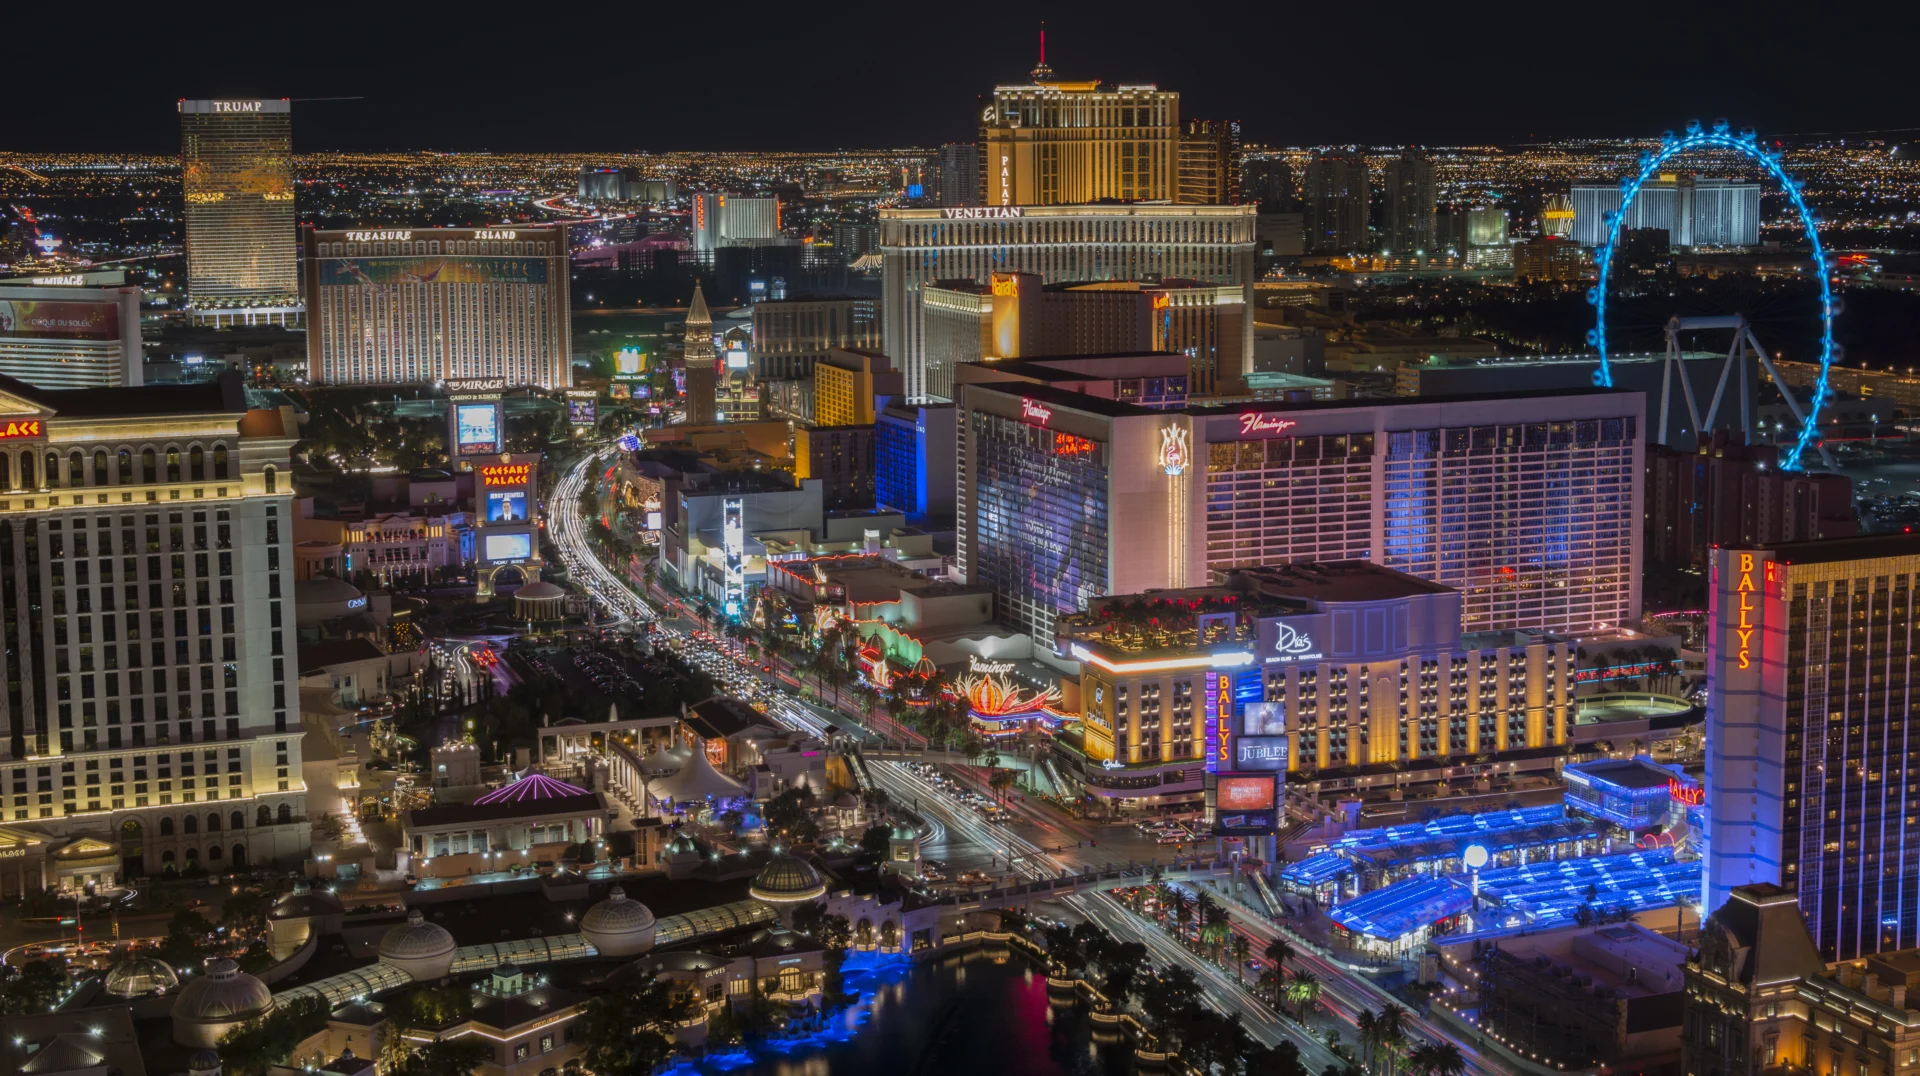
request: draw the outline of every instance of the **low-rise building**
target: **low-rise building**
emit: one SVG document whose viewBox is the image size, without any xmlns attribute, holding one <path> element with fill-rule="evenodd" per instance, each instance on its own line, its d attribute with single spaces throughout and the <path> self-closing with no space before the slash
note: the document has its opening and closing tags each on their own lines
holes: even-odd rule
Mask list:
<svg viewBox="0 0 1920 1076">
<path fill-rule="evenodd" d="M 1217 761 L 1220 768 L 1284 770 L 1290 783 L 1312 793 L 1422 783 L 1473 782 L 1489 775 L 1558 769 L 1572 720 L 1575 640 L 1538 631 L 1461 632 L 1459 591 L 1370 563 L 1352 561 L 1227 571 L 1223 585 L 1094 598 L 1085 612 L 1055 619 L 1058 651 L 1081 663 L 1079 742 L 1095 784 L 1121 766 L 1125 776 L 1151 777 L 1169 766 L 1191 781 L 1201 766 Z"/>
<path fill-rule="evenodd" d="M 534 772 L 464 804 L 438 805 L 401 812 L 403 853 L 415 873 L 430 877 L 453 877 L 525 868 L 560 860 L 569 846 L 591 842 L 606 833 L 609 809 L 604 796 Z"/>
</svg>

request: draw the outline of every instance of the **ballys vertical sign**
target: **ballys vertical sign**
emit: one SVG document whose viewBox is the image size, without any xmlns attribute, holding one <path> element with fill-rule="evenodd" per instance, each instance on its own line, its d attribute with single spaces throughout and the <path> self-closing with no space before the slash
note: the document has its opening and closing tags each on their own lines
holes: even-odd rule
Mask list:
<svg viewBox="0 0 1920 1076">
<path fill-rule="evenodd" d="M 1737 669 L 1746 670 L 1753 667 L 1753 643 L 1757 628 L 1754 617 L 1760 608 L 1759 604 L 1775 580 L 1775 562 L 1769 561 L 1761 566 L 1753 553 L 1738 553 L 1736 588 L 1738 623 L 1735 629 Z M 1760 574 L 1764 566 L 1764 577 Z"/>
</svg>

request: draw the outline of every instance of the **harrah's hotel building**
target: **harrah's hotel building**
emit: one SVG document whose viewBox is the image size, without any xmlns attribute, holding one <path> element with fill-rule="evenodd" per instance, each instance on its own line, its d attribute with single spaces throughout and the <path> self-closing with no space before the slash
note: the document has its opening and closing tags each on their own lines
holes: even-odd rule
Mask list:
<svg viewBox="0 0 1920 1076">
<path fill-rule="evenodd" d="M 968 582 L 993 589 L 999 620 L 1051 641 L 1056 616 L 1083 610 L 1094 596 L 1217 583 L 1227 568 L 1311 561 L 1370 560 L 1462 592 L 1462 631 L 1530 629 L 1578 635 L 1616 626 L 1640 614 L 1642 393 L 1601 390 L 1292 404 L 1274 402 L 1168 411 L 1026 382 L 963 385 L 959 405 L 958 568 Z"/>
</svg>

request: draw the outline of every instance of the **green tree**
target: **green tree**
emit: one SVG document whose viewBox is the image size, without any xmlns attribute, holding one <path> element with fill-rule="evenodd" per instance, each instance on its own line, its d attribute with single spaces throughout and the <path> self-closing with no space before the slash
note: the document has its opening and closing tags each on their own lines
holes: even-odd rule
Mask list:
<svg viewBox="0 0 1920 1076">
<path fill-rule="evenodd" d="M 227 926 L 231 932 L 243 935 L 257 935 L 265 931 L 267 915 L 271 909 L 271 899 L 263 894 L 253 894 L 244 892 L 227 897 L 221 909 L 221 923 Z"/>
<path fill-rule="evenodd" d="M 1300 968 L 1289 975 L 1285 983 L 1286 998 L 1296 1005 L 1297 1018 L 1303 1025 L 1306 1021 L 1306 1015 L 1311 1006 L 1317 1002 L 1323 992 L 1323 984 L 1309 971 Z"/>
<path fill-rule="evenodd" d="M 493 1048 L 488 1042 L 476 1036 L 464 1036 L 453 1040 L 435 1039 L 421 1045 L 410 1053 L 398 1066 L 390 1070 L 391 1076 L 453 1076 L 457 1074 L 470 1074 L 483 1064 L 493 1059 Z"/>
<path fill-rule="evenodd" d="M 278 1006 L 266 1015 L 249 1020 L 227 1032 L 220 1040 L 219 1047 L 227 1071 L 239 1076 L 262 1076 L 273 1066 L 286 1063 L 300 1043 L 325 1028 L 328 1010 L 324 1000 L 307 997 Z"/>
<path fill-rule="evenodd" d="M 611 991 L 591 999 L 580 1016 L 586 1039 L 585 1065 L 599 1076 L 650 1076 L 654 1068 L 673 1054 L 673 1045 L 667 1035 L 673 1027 L 693 1013 L 693 1001 L 671 991 L 667 985 L 634 973 L 621 978 Z"/>
<path fill-rule="evenodd" d="M 763 812 L 769 833 L 786 837 L 789 841 L 800 842 L 815 840 L 820 832 L 813 816 L 814 794 L 811 788 L 803 785 L 783 791 L 768 802 Z"/>
<path fill-rule="evenodd" d="M 892 827 L 884 822 L 871 825 L 861 835 L 859 843 L 862 852 L 876 860 L 884 860 L 889 852 Z"/>
<path fill-rule="evenodd" d="M 67 986 L 67 978 L 64 961 L 34 960 L 24 965 L 18 975 L 8 982 L 0 996 L 0 1008 L 8 1015 L 27 1015 L 44 1013 L 50 1011 Z"/>
</svg>

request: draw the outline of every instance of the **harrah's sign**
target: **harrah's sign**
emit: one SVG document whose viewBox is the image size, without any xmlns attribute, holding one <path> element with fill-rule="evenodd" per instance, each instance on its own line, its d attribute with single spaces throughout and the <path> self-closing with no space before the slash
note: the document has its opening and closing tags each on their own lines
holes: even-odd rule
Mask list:
<svg viewBox="0 0 1920 1076">
<path fill-rule="evenodd" d="M 1015 206 L 989 206 L 987 207 L 959 207 L 941 209 L 945 219 L 960 220 L 1007 218 L 1023 217 L 1023 207 Z"/>
</svg>

